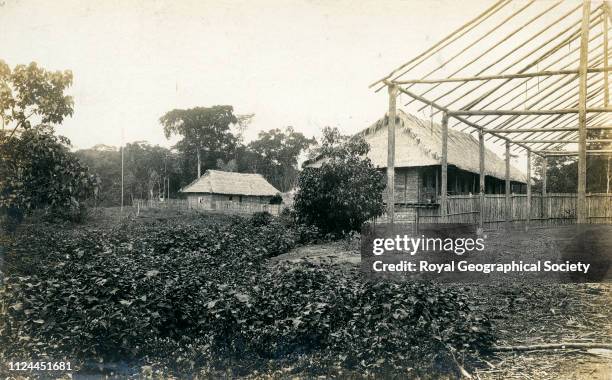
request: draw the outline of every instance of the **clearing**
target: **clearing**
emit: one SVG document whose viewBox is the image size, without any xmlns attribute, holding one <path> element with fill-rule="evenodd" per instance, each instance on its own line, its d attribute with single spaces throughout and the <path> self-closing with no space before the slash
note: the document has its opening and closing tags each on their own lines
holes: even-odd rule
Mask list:
<svg viewBox="0 0 612 380">
<path fill-rule="evenodd" d="M 530 345 L 545 343 L 580 342 L 587 343 L 612 342 L 612 287 L 610 283 L 570 284 L 528 284 L 516 282 L 512 283 L 471 284 L 465 288 L 494 322 L 499 339 L 497 345 L 502 346 Z M 561 349 L 557 350 L 513 352 L 497 352 L 490 356 L 482 358 L 482 366 L 471 375 L 479 379 L 612 379 L 612 350 L 574 350 Z M 487 250 L 504 256 L 537 257 L 541 251 L 555 249 L 571 242 L 575 235 L 571 226 L 532 229 L 528 232 L 515 230 L 488 232 L 487 237 Z M 354 243 L 334 242 L 297 248 L 283 255 L 271 259 L 269 263 L 307 261 L 312 263 L 333 262 L 348 266 L 360 266 L 359 245 Z M 612 243 L 612 226 L 595 226 L 589 238 L 591 242 L 600 248 L 608 249 Z"/>
</svg>

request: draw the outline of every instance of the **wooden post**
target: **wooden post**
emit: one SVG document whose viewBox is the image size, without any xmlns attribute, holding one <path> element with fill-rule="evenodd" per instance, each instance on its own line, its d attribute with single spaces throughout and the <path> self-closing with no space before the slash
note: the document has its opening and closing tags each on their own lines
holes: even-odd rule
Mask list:
<svg viewBox="0 0 612 380">
<path fill-rule="evenodd" d="M 587 135 L 586 124 L 586 120 L 587 76 L 588 54 L 589 29 L 590 9 L 590 0 L 584 0 L 583 5 L 583 13 L 581 31 L 580 60 L 579 67 L 579 98 L 578 109 L 579 113 L 578 124 L 579 131 L 578 156 L 578 186 L 577 209 L 577 223 L 586 223 L 586 139 Z"/>
<path fill-rule="evenodd" d="M 531 217 L 531 205 L 532 200 L 531 177 L 531 151 L 527 149 L 527 186 L 526 191 L 527 197 L 526 202 L 527 200 L 526 211 L 526 230 L 528 230 L 530 225 Z"/>
<path fill-rule="evenodd" d="M 542 159 L 542 183 L 541 206 L 541 218 L 548 218 L 548 216 L 546 212 L 545 213 L 545 208 L 544 206 L 546 202 L 547 192 L 547 174 L 548 158 L 549 157 L 545 156 Z"/>
<path fill-rule="evenodd" d="M 484 227 L 484 213 L 485 191 L 486 191 L 485 184 L 485 156 L 484 137 L 484 133 L 481 131 L 479 131 L 479 186 L 480 208 L 480 212 L 479 225 L 481 232 Z"/>
<path fill-rule="evenodd" d="M 608 47 L 608 22 L 610 9 L 608 8 L 608 4 L 604 1 L 602 5 L 603 7 L 603 24 L 603 56 L 604 80 L 603 84 L 604 94 L 604 107 L 608 107 L 609 103 L 609 75 L 607 70 L 608 68 L 608 56 L 609 52 Z"/>
<path fill-rule="evenodd" d="M 447 195 L 448 185 L 447 186 L 448 177 L 448 113 L 444 112 L 441 125 L 442 127 L 442 141 L 441 168 L 441 189 L 440 210 L 443 222 L 446 222 L 446 218 L 448 213 L 447 204 Z"/>
<path fill-rule="evenodd" d="M 505 201 L 506 207 L 505 224 L 506 228 L 510 228 L 511 214 L 512 210 L 511 209 L 511 192 L 510 169 L 510 142 L 506 141 L 505 146 L 505 152 L 506 156 L 505 157 Z"/>
<path fill-rule="evenodd" d="M 388 123 L 388 137 L 387 172 L 387 213 L 388 223 L 393 224 L 394 222 L 395 196 L 394 192 L 395 182 L 395 169 L 394 165 L 395 161 L 395 146 L 396 108 L 396 102 L 398 93 L 398 89 L 396 85 L 388 85 L 389 100 Z"/>
</svg>

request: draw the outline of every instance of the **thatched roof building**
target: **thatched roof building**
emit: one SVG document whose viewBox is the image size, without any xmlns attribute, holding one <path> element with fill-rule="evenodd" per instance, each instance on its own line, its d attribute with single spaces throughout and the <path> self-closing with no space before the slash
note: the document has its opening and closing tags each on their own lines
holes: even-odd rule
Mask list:
<svg viewBox="0 0 612 380">
<path fill-rule="evenodd" d="M 202 176 L 180 190 L 183 193 L 200 193 L 253 196 L 274 196 L 280 192 L 272 185 L 260 174 L 227 172 L 216 170 L 208 170 Z"/>
<path fill-rule="evenodd" d="M 442 134 L 440 125 L 422 120 L 398 109 L 396 125 L 395 169 L 396 167 L 395 184 L 396 202 L 406 204 L 436 203 L 441 192 L 440 186 Z M 479 159 L 479 143 L 474 137 L 467 133 L 449 129 L 448 138 L 448 185 L 447 194 L 454 195 L 478 193 Z M 382 170 L 386 168 L 388 143 L 388 117 L 385 116 L 358 134 L 363 136 L 370 146 L 368 156 L 376 167 Z M 485 188 L 487 193 L 503 193 L 505 177 L 505 161 L 489 149 L 485 149 Z M 511 166 L 510 175 L 512 192 L 523 192 L 527 179 L 525 174 Z M 325 161 L 324 157 L 304 162 L 304 167 L 318 167 Z"/>
<path fill-rule="evenodd" d="M 208 170 L 201 176 L 179 191 L 187 196 L 188 203 L 191 208 L 245 212 L 251 212 L 266 211 L 275 213 L 279 212 L 279 204 L 271 205 L 272 198 L 280 192 L 260 174 L 227 172 L 216 170 Z"/>
<path fill-rule="evenodd" d="M 442 141 L 441 125 L 422 120 L 398 109 L 396 128 L 396 150 L 395 167 L 418 167 L 436 165 L 440 165 Z M 472 173 L 479 173 L 479 141 L 470 134 L 448 128 L 448 164 Z M 370 147 L 369 157 L 375 166 L 385 168 L 387 161 L 387 135 L 388 117 L 384 117 L 359 133 L 364 136 Z M 505 161 L 489 149 L 485 148 L 485 175 L 505 180 Z M 512 181 L 526 183 L 527 179 L 525 174 L 511 166 L 510 177 Z"/>
</svg>

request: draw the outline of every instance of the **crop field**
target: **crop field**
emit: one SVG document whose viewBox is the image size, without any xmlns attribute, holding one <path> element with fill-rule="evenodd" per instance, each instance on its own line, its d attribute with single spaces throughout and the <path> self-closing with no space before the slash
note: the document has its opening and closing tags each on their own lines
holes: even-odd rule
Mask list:
<svg viewBox="0 0 612 380">
<path fill-rule="evenodd" d="M 270 378 L 329 376 L 356 378 L 372 376 L 455 378 L 465 371 L 484 379 L 556 375 L 552 364 L 571 366 L 581 376 L 580 359 L 591 372 L 594 360 L 602 369 L 590 375 L 605 374 L 609 368 L 603 358 L 578 352 L 518 353 L 494 352 L 494 346 L 566 341 L 607 341 L 612 334 L 609 308 L 610 286 L 598 284 L 564 285 L 447 285 L 427 283 L 369 283 L 359 272 L 358 244 L 353 240 L 322 242 L 315 231 L 287 220 L 257 215 L 249 218 L 187 213 L 166 214 L 151 212 L 118 222 L 114 209 L 84 226 L 37 223 L 23 225 L 14 236 L 4 236 L 3 286 L 0 300 L 3 313 L 0 319 L 0 361 L 63 360 L 71 363 L 74 372 L 83 375 L 166 377 L 221 377 Z M 519 249 L 510 237 L 498 240 L 501 249 Z M 545 242 L 549 230 L 541 230 L 529 236 Z M 1 375 L 9 375 L 5 366 Z"/>
</svg>

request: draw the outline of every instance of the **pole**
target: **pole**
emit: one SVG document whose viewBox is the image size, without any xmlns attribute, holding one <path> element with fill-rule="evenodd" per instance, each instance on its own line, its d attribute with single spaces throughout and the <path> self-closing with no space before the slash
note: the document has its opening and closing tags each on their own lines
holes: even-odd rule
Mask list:
<svg viewBox="0 0 612 380">
<path fill-rule="evenodd" d="M 604 84 L 603 82 L 604 90 L 604 107 L 608 107 L 609 103 L 609 84 L 608 63 L 608 56 L 609 52 L 608 47 L 608 23 L 610 8 L 609 10 L 608 5 L 604 0 L 603 5 L 603 61 L 604 74 Z"/>
<path fill-rule="evenodd" d="M 394 169 L 395 161 L 395 138 L 396 116 L 397 110 L 396 103 L 398 92 L 397 86 L 393 85 L 389 85 L 388 88 L 389 97 L 388 126 L 387 178 L 387 215 L 389 224 L 393 225 L 394 221 L 395 197 L 394 191 L 395 183 L 395 167 Z"/>
<path fill-rule="evenodd" d="M 586 116 L 587 108 L 586 104 L 587 92 L 587 76 L 588 54 L 589 21 L 590 17 L 590 0 L 584 0 L 583 5 L 583 11 L 581 31 L 580 57 L 579 72 L 579 101 L 578 108 L 579 118 L 578 169 L 578 186 L 577 209 L 577 223 L 586 223 L 586 139 L 587 135 L 586 124 Z"/>
<path fill-rule="evenodd" d="M 122 145 L 121 150 L 121 205 L 120 210 L 121 214 L 123 213 L 124 201 L 124 148 Z"/>
<path fill-rule="evenodd" d="M 547 156 L 543 156 L 542 163 L 542 189 L 541 206 L 541 210 L 542 218 L 546 217 L 548 219 L 548 215 L 545 211 L 544 203 L 545 204 L 546 203 L 547 193 L 547 174 L 548 158 Z"/>
<path fill-rule="evenodd" d="M 484 213 L 485 191 L 486 191 L 485 184 L 485 156 L 484 137 L 484 133 L 481 131 L 479 131 L 479 186 L 480 208 L 479 226 L 482 232 L 484 225 Z"/>
<path fill-rule="evenodd" d="M 448 150 L 448 113 L 444 112 L 442 119 L 442 144 L 441 151 L 442 149 L 441 160 L 441 200 L 440 209 L 443 222 L 446 222 L 448 212 L 447 205 L 447 191 L 448 187 L 447 183 L 448 179 L 448 156 L 447 158 Z"/>
<path fill-rule="evenodd" d="M 528 230 L 530 225 L 531 217 L 532 188 L 531 187 L 531 151 L 527 149 L 527 186 L 526 193 L 527 191 L 526 220 L 526 230 Z"/>
<path fill-rule="evenodd" d="M 510 226 L 511 216 L 512 211 L 511 204 L 511 192 L 510 169 L 510 143 L 506 140 L 505 147 L 505 198 L 506 210 L 505 221 L 505 225 L 507 230 Z"/>
</svg>

